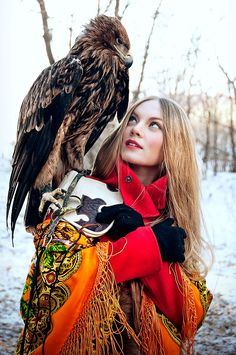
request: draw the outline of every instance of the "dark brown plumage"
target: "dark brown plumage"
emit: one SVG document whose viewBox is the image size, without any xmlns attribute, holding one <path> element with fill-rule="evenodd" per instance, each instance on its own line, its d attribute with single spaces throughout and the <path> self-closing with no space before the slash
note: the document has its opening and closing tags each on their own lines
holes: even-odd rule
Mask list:
<svg viewBox="0 0 236 355">
<path fill-rule="evenodd" d="M 13 155 L 12 173 L 10 178 L 7 205 L 7 220 L 12 205 L 10 220 L 12 235 L 14 231 L 16 222 L 27 194 L 29 193 L 25 219 L 26 226 L 35 226 L 40 220 L 38 213 L 39 200 L 43 192 L 58 185 L 68 171 L 72 169 L 79 170 L 83 168 L 83 161 L 84 155 L 93 145 L 109 121 L 113 119 L 116 113 L 119 120 L 123 117 L 128 105 L 128 69 L 132 64 L 132 58 L 129 53 L 130 45 L 129 39 L 125 29 L 117 18 L 101 15 L 90 21 L 71 49 L 67 56 L 44 70 L 35 81 L 30 89 L 21 106 L 18 124 L 17 139 Z"/>
</svg>

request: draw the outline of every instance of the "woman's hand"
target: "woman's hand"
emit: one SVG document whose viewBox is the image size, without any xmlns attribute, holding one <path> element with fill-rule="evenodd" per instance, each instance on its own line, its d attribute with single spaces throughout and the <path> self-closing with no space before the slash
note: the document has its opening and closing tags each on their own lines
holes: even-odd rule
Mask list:
<svg viewBox="0 0 236 355">
<path fill-rule="evenodd" d="M 143 220 L 141 214 L 140 214 L 130 207 L 124 204 L 118 204 L 110 206 L 106 207 L 103 207 L 96 217 L 96 221 L 102 223 L 110 223 L 114 221 L 113 225 L 107 233 L 108 236 L 115 240 L 116 240 L 122 237 L 135 230 L 139 227 L 144 226 Z"/>
<path fill-rule="evenodd" d="M 184 262 L 185 258 L 184 251 L 185 253 L 184 243 L 184 239 L 187 237 L 185 231 L 181 227 L 173 226 L 174 220 L 173 218 L 169 218 L 153 226 L 152 228 L 157 240 L 160 250 L 163 261 L 176 262 L 180 262 L 180 263 Z"/>
</svg>

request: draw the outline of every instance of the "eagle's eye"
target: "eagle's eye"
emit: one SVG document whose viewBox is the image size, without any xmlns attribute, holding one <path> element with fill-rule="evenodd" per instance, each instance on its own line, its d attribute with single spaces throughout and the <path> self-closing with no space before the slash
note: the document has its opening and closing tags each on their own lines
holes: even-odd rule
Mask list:
<svg viewBox="0 0 236 355">
<path fill-rule="evenodd" d="M 119 37 L 116 38 L 116 42 L 118 45 L 122 45 L 123 43 Z"/>
</svg>

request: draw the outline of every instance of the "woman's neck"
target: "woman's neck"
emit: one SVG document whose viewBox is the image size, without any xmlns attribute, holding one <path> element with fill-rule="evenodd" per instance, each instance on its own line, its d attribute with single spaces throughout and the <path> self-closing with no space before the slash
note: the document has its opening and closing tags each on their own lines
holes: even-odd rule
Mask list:
<svg viewBox="0 0 236 355">
<path fill-rule="evenodd" d="M 144 166 L 132 165 L 130 163 L 130 167 L 136 175 L 141 183 L 145 186 L 147 186 L 154 182 L 159 176 L 160 172 L 160 168 L 156 166 L 154 167 L 148 167 Z"/>
</svg>

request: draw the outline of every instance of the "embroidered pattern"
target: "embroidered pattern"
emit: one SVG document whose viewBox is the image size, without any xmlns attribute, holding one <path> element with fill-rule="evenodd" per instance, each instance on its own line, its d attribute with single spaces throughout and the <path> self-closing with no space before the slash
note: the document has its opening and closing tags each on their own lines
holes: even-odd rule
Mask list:
<svg viewBox="0 0 236 355">
<path fill-rule="evenodd" d="M 163 314 L 158 313 L 158 315 L 161 319 L 163 324 L 171 337 L 180 347 L 181 344 L 181 334 L 171 321 Z"/>
<path fill-rule="evenodd" d="M 205 318 L 205 317 L 210 305 L 213 298 L 213 296 L 212 294 L 206 286 L 206 282 L 203 278 L 203 280 L 192 280 L 193 284 L 198 288 L 200 294 L 200 298 L 201 302 L 204 312 L 204 316 L 201 323 L 199 324 L 198 328 L 200 328 Z"/>
<path fill-rule="evenodd" d="M 16 353 L 22 353 L 21 346 L 24 350 L 23 353 L 29 353 L 41 345 L 52 330 L 51 317 L 58 309 L 62 307 L 70 295 L 70 289 L 63 281 L 69 279 L 79 268 L 82 262 L 82 249 L 92 246 L 91 242 L 81 234 L 72 226 L 61 221 L 56 228 L 50 243 L 46 248 L 43 245 L 44 236 L 47 232 L 49 222 L 45 222 L 38 226 L 35 237 L 36 253 L 33 257 L 29 273 L 26 280 L 21 300 L 21 314 L 25 324 L 25 328 L 19 339 Z"/>
</svg>

